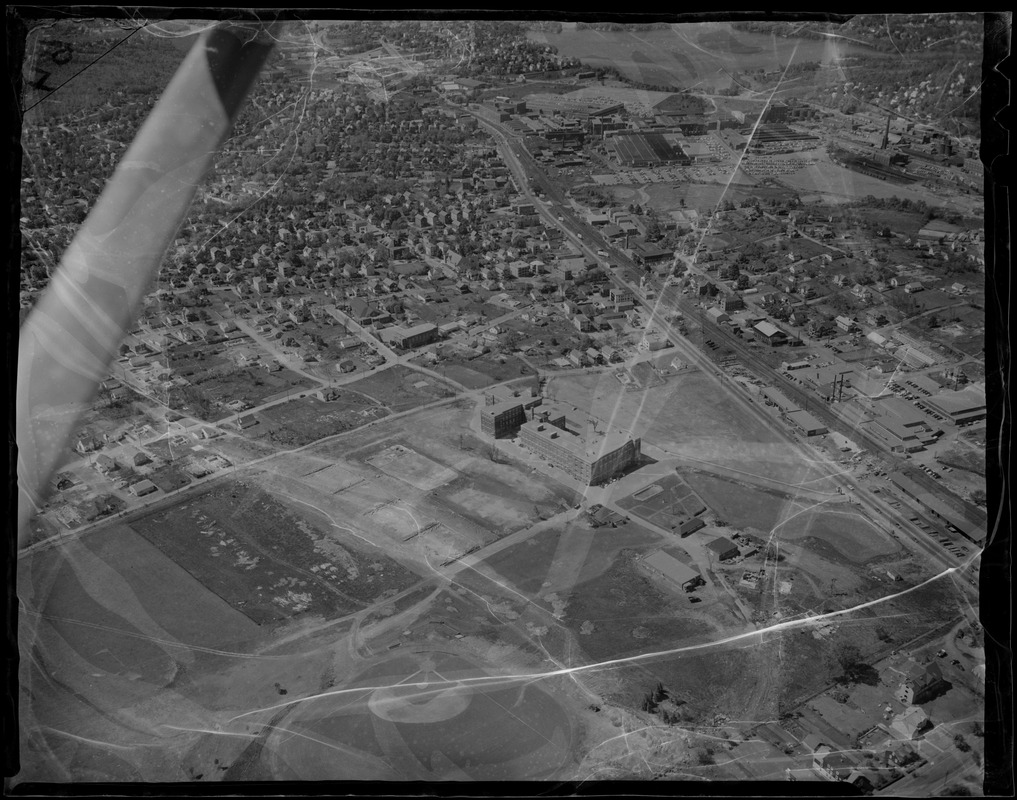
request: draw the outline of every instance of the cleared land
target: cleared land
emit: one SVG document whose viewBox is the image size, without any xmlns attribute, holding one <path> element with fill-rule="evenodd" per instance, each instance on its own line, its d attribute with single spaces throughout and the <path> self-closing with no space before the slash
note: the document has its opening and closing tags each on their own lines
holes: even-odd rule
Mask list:
<svg viewBox="0 0 1017 800">
<path fill-rule="evenodd" d="M 823 480 L 827 475 L 820 465 L 806 461 L 800 449 L 789 443 L 727 396 L 719 393 L 712 380 L 697 370 L 687 370 L 668 379 L 666 385 L 631 394 L 609 373 L 561 376 L 550 380 L 548 391 L 552 396 L 584 409 L 613 427 L 631 431 L 647 445 L 655 446 L 668 455 L 685 460 L 704 469 L 718 468 L 791 485 L 807 482 L 810 489 L 833 490 Z"/>
<path fill-rule="evenodd" d="M 306 612 L 329 618 L 341 616 L 369 604 L 388 590 L 404 590 L 416 580 L 416 576 L 387 557 L 374 554 L 367 556 L 340 542 L 335 534 L 314 527 L 258 487 L 233 480 L 167 510 L 146 515 L 131 523 L 134 528 L 201 582 L 256 623 L 274 622 Z"/>
<path fill-rule="evenodd" d="M 256 415 L 262 423 L 244 430 L 244 435 L 286 447 L 302 446 L 322 438 L 335 435 L 387 415 L 388 410 L 357 392 L 341 391 L 339 399 L 327 402 L 313 397 L 301 398 L 266 409 Z"/>
<path fill-rule="evenodd" d="M 390 409 L 394 414 L 414 408 L 452 395 L 452 390 L 438 379 L 421 373 L 401 365 L 375 373 L 350 385 L 351 388 L 371 398 Z"/>
</svg>

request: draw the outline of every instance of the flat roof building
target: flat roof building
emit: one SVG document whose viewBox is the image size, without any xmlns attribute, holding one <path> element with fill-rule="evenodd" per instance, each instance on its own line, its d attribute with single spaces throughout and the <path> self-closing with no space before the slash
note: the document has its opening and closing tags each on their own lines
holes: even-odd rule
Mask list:
<svg viewBox="0 0 1017 800">
<path fill-rule="evenodd" d="M 959 510 L 925 489 L 902 472 L 891 472 L 889 476 L 890 481 L 905 493 L 919 502 L 934 515 L 957 528 L 962 535 L 978 545 L 985 540 L 987 521 L 983 515 L 971 509 Z"/>
<path fill-rule="evenodd" d="M 430 323 L 424 323 L 412 327 L 394 326 L 386 329 L 381 332 L 382 339 L 387 343 L 403 349 L 410 349 L 434 342 L 438 339 L 439 332 L 437 326 Z"/>
<path fill-rule="evenodd" d="M 520 442 L 532 452 L 542 457 L 578 481 L 586 485 L 601 483 L 636 462 L 640 456 L 640 440 L 620 432 L 601 433 L 595 430 L 592 421 L 581 422 L 576 418 L 577 410 L 568 419 L 565 410 L 552 406 L 520 426 Z"/>
<path fill-rule="evenodd" d="M 944 391 L 924 401 L 926 405 L 955 424 L 967 423 L 984 419 L 986 415 L 986 398 L 984 389 L 970 386 L 958 391 Z"/>
<path fill-rule="evenodd" d="M 643 563 L 652 570 L 671 581 L 686 592 L 690 592 L 697 586 L 705 582 L 700 574 L 694 569 L 662 550 L 658 550 L 642 559 Z"/>
<path fill-rule="evenodd" d="M 704 545 L 710 550 L 721 560 L 725 560 L 737 557 L 739 554 L 739 549 L 734 543 L 725 537 L 719 537 L 709 542 Z"/>
<path fill-rule="evenodd" d="M 481 432 L 495 438 L 502 438 L 515 434 L 526 420 L 526 415 L 523 403 L 518 400 L 508 400 L 485 407 L 481 411 Z"/>
<path fill-rule="evenodd" d="M 828 432 L 828 428 L 822 423 L 807 411 L 802 410 L 798 410 L 786 414 L 787 419 L 790 421 L 807 436 L 820 435 Z"/>
</svg>

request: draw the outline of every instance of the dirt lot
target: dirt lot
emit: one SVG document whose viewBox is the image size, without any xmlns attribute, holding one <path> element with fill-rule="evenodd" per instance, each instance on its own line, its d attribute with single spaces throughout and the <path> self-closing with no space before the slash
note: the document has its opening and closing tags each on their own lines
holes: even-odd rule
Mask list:
<svg viewBox="0 0 1017 800">
<path fill-rule="evenodd" d="M 453 395 L 453 390 L 434 377 L 420 373 L 402 365 L 398 365 L 389 369 L 379 371 L 349 385 L 349 387 L 371 398 L 387 407 L 393 413 L 398 413 Z"/>
<path fill-rule="evenodd" d="M 241 482 L 229 482 L 169 509 L 143 516 L 131 526 L 213 591 L 258 624 L 273 622 L 306 612 L 329 618 L 339 617 L 378 599 L 385 591 L 406 589 L 417 577 L 385 556 L 365 556 L 326 532 L 313 527 L 262 490 Z"/>
</svg>

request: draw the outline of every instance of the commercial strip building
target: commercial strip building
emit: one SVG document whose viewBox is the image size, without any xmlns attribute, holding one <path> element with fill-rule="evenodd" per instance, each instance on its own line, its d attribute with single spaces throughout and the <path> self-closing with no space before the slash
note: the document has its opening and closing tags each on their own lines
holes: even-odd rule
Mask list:
<svg viewBox="0 0 1017 800">
<path fill-rule="evenodd" d="M 917 501 L 935 517 L 956 528 L 961 534 L 974 543 L 979 545 L 985 540 L 987 524 L 985 517 L 972 509 L 959 510 L 936 495 L 930 492 L 901 472 L 893 472 L 888 476 L 890 481 L 903 492 Z"/>
<path fill-rule="evenodd" d="M 381 337 L 387 344 L 404 349 L 410 349 L 428 344 L 437 341 L 439 333 L 437 326 L 429 323 L 424 323 L 412 327 L 394 326 L 381 330 Z"/>
</svg>

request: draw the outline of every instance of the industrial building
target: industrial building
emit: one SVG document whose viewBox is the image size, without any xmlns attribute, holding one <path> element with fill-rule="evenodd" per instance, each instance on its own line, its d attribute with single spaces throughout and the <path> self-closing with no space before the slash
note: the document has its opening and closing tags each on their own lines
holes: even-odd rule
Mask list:
<svg viewBox="0 0 1017 800">
<path fill-rule="evenodd" d="M 688 165 L 690 160 L 681 147 L 668 141 L 663 133 L 644 133 L 617 135 L 611 138 L 610 142 L 615 152 L 617 160 L 624 166 L 646 167 L 664 164 L 677 164 Z"/>
<path fill-rule="evenodd" d="M 739 554 L 739 548 L 731 541 L 725 537 L 718 537 L 706 543 L 706 548 L 713 552 L 720 561 L 736 558 Z"/>
<path fill-rule="evenodd" d="M 534 412 L 534 418 L 522 424 L 519 429 L 521 442 L 527 449 L 549 461 L 552 465 L 565 471 L 569 476 L 586 485 L 598 484 L 623 471 L 638 460 L 641 454 L 639 439 L 620 432 L 598 432 L 593 420 L 567 419 L 565 410 L 553 406 L 545 410 Z"/>
<path fill-rule="evenodd" d="M 691 592 L 698 586 L 705 583 L 702 577 L 696 570 L 662 550 L 658 550 L 648 556 L 643 558 L 642 562 L 653 571 L 669 580 L 686 592 Z"/>
<path fill-rule="evenodd" d="M 822 423 L 807 411 L 801 410 L 786 413 L 786 418 L 807 436 L 821 435 L 828 432 L 828 428 Z"/>
<path fill-rule="evenodd" d="M 538 93 L 525 96 L 527 110 L 547 116 L 558 115 L 586 119 L 597 117 L 606 117 L 624 110 L 624 103 L 614 103 L 608 104 L 591 102 L 579 99 L 566 97 L 561 95 Z"/>
<path fill-rule="evenodd" d="M 924 401 L 929 408 L 955 424 L 966 424 L 984 419 L 986 415 L 986 398 L 984 389 L 976 386 L 970 386 L 958 391 L 944 391 Z"/>
<path fill-rule="evenodd" d="M 753 329 L 756 340 L 763 342 L 771 346 L 777 346 L 786 343 L 788 338 L 786 333 L 771 323 L 764 321 L 756 324 Z"/>
</svg>

